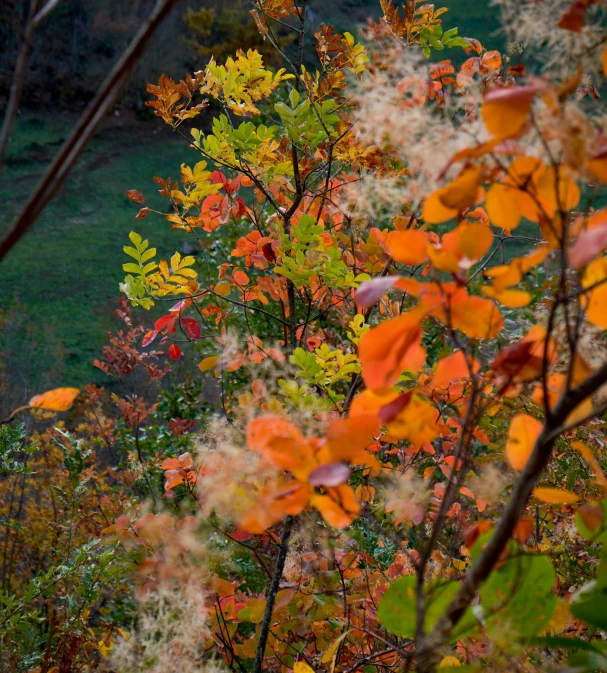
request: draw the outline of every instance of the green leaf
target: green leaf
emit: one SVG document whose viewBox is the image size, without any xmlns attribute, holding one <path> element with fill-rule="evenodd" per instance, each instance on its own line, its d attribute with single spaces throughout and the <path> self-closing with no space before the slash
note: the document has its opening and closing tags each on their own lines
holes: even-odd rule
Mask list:
<svg viewBox="0 0 607 673">
<path fill-rule="evenodd" d="M 607 613 L 605 609 L 607 598 L 607 554 L 603 548 L 600 564 L 597 571 L 597 575 L 596 579 L 588 583 L 578 590 L 574 596 L 571 605 L 571 611 L 574 616 L 592 625 L 601 629 L 607 629 Z"/>
<path fill-rule="evenodd" d="M 481 591 L 482 609 L 486 629 L 491 638 L 506 651 L 518 651 L 521 644 L 538 635 L 550 621 L 556 608 L 557 598 L 552 592 L 556 576 L 550 558 L 538 555 L 520 555 L 510 559 L 498 569 L 493 571 Z"/>
<path fill-rule="evenodd" d="M 416 609 L 416 588 L 417 580 L 414 574 L 397 579 L 384 594 L 379 604 L 378 617 L 383 626 L 392 634 L 408 638 L 415 638 L 417 624 Z M 459 583 L 455 581 L 440 582 L 434 580 L 426 589 L 424 630 L 430 631 L 438 621 L 460 589 Z M 467 626 L 466 631 L 474 626 L 470 618 L 475 621 L 471 614 L 463 616 Z M 459 638 L 463 637 L 463 629 L 459 629 Z"/>
</svg>

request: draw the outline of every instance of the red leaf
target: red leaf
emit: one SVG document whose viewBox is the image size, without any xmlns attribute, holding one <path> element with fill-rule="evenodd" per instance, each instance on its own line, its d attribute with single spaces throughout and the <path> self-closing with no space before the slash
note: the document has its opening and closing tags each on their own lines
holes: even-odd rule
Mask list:
<svg viewBox="0 0 607 673">
<path fill-rule="evenodd" d="M 197 321 L 194 318 L 186 317 L 181 319 L 181 325 L 188 338 L 195 340 L 199 339 L 201 332 L 200 327 Z"/>
<path fill-rule="evenodd" d="M 174 360 L 178 360 L 181 356 L 181 351 L 180 347 L 176 344 L 171 344 L 171 346 L 169 346 L 168 353 L 169 357 Z"/>
<path fill-rule="evenodd" d="M 143 193 L 139 190 L 133 189 L 131 190 L 127 190 L 126 194 L 129 199 L 141 205 L 145 205 L 145 199 Z"/>
<path fill-rule="evenodd" d="M 595 0 L 575 0 L 562 15 L 558 24 L 560 28 L 574 32 L 581 32 L 584 26 L 585 20 L 585 15 L 587 8 L 596 2 Z"/>
<path fill-rule="evenodd" d="M 150 210 L 148 207 L 144 207 L 139 210 L 139 211 L 135 219 L 138 221 L 142 220 L 144 218 L 149 214 Z"/>
<path fill-rule="evenodd" d="M 267 261 L 271 262 L 275 262 L 276 261 L 276 257 L 273 250 L 272 249 L 271 245 L 268 243 L 262 247 L 262 252 Z"/>
<path fill-rule="evenodd" d="M 341 462 L 333 462 L 321 466 L 313 470 L 308 477 L 308 481 L 311 485 L 316 486 L 334 487 L 346 482 L 350 475 L 350 470 L 349 466 Z"/>
<path fill-rule="evenodd" d="M 158 319 L 155 323 L 154 329 L 159 332 L 166 328 L 166 334 L 171 334 L 175 333 L 176 329 L 175 324 L 178 316 L 172 314 L 168 314 Z"/>
</svg>

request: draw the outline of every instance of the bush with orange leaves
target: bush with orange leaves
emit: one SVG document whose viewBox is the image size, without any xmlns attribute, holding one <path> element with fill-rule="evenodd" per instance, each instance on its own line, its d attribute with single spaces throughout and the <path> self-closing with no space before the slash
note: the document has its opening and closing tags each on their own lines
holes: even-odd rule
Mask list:
<svg viewBox="0 0 607 673">
<path fill-rule="evenodd" d="M 270 69 L 256 50 L 244 51 L 177 81 L 163 74 L 149 105 L 174 131 L 202 114 L 213 115 L 208 98 L 222 111 L 185 137 L 197 162 L 181 165 L 178 179 L 156 177 L 165 212 L 152 209 L 139 189 L 126 193 L 140 207 L 136 221 L 159 214 L 173 230 L 190 237 L 203 254 L 162 258 L 142 235 L 130 232 L 120 314 L 129 328 L 112 339 L 100 368 L 124 384 L 137 369 L 157 383 L 172 365 L 180 381 L 156 400 L 132 392 L 114 400 L 122 417 L 107 434 L 118 438 L 122 453 L 110 474 L 132 487 L 138 502 L 103 529 L 109 555 L 124 553 L 135 561 L 136 614 L 106 664 L 121 673 L 180 671 L 191 673 L 222 667 L 243 673 L 335 673 L 461 670 L 607 670 L 604 603 L 607 584 L 607 480 L 604 474 L 607 299 L 607 212 L 602 206 L 607 177 L 603 106 L 593 82 L 607 77 L 606 20 L 598 2 L 500 0 L 508 29 L 518 40 L 506 56 L 442 27 L 446 8 L 381 0 L 385 18 L 366 27 L 367 46 L 324 25 L 314 33 L 318 69 L 303 64 L 310 17 L 302 0 L 255 0 L 253 13 L 261 35 L 284 56 L 284 68 Z M 133 325 L 127 302 L 138 310 L 165 307 L 148 329 Z M 277 25 L 294 30 L 298 55 L 282 54 L 274 31 Z M 33 399 L 29 406 L 64 408 L 65 388 Z M 554 49 L 525 64 L 518 61 L 524 45 L 548 44 Z M 66 470 L 83 463 L 75 449 L 65 449 Z M 448 49 L 450 58 L 430 65 L 425 57 Z"/>
<path fill-rule="evenodd" d="M 607 215 L 601 206 L 607 173 L 602 105 L 592 80 L 607 76 L 606 20 L 592 2 L 501 0 L 508 31 L 537 46 L 539 33 L 562 58 L 541 54 L 535 62 L 520 63 L 521 44 L 505 55 L 443 28 L 444 7 L 380 0 L 385 19 L 366 26 L 367 45 L 326 25 L 314 32 L 318 70 L 302 61 L 307 39 L 305 3 L 295 0 L 255 0 L 253 12 L 261 34 L 281 53 L 273 28 L 291 26 L 300 48 L 275 71 L 251 48 L 177 81 L 163 75 L 149 106 L 172 129 L 211 110 L 205 98 L 220 103 L 209 133 L 193 127 L 188 140 L 198 162 L 182 166 L 178 180 L 155 178 L 168 208 L 153 212 L 141 191 L 127 193 L 141 207 L 136 220 L 157 214 L 196 242 L 205 255 L 163 258 L 142 235 L 131 231 L 122 290 L 132 306 L 146 309 L 172 299 L 142 340 L 144 348 L 162 349 L 188 373 L 194 356 L 207 381 L 218 381 L 220 401 L 192 450 L 175 452 L 156 465 L 165 472 L 165 501 L 185 522 L 196 513 L 205 569 L 181 579 L 202 591 L 208 619 L 200 653 L 170 640 L 163 650 L 196 672 L 216 657 L 234 671 L 416 671 L 427 673 L 464 664 L 483 669 L 554 667 L 541 648 L 549 648 L 559 665 L 589 670 L 607 665 L 607 653 L 593 635 L 607 624 L 601 612 L 607 569 L 601 545 L 607 538 L 604 461 L 607 301 Z M 127 545 L 146 546 L 139 530 L 162 528 L 164 546 L 180 524 L 158 509 L 139 520 L 120 519 L 110 531 Z M 177 542 L 181 557 L 154 551 L 147 578 L 158 591 L 178 568 L 199 568 Z M 448 48 L 449 58 L 431 65 L 425 59 Z"/>
</svg>

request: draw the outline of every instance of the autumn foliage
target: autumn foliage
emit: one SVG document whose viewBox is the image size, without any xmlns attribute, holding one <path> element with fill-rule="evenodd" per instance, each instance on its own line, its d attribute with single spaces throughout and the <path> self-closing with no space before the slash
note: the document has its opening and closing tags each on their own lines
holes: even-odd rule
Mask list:
<svg viewBox="0 0 607 673">
<path fill-rule="evenodd" d="M 323 25 L 311 35 L 304 3 L 294 0 L 255 0 L 252 15 L 266 44 L 275 47 L 284 67 L 270 68 L 253 48 L 207 64 L 180 80 L 168 75 L 147 87 L 155 115 L 183 137 L 194 158 L 172 177 L 153 178 L 166 207 L 155 210 L 140 190 L 126 191 L 138 208 L 126 247 L 119 314 L 125 325 L 95 364 L 127 391 L 110 395 L 116 418 L 101 403 L 100 391 L 86 391 L 87 408 L 70 387 L 49 391 L 29 401 L 34 413 L 67 411 L 76 400 L 74 440 L 112 448 L 104 469 L 83 463 L 77 479 L 94 480 L 100 515 L 87 514 L 91 544 L 121 566 L 111 581 L 129 587 L 130 605 L 79 618 L 88 630 L 54 661 L 39 659 L 27 671 L 148 670 L 332 673 L 461 670 L 605 670 L 607 560 L 603 551 L 607 519 L 605 463 L 607 280 L 606 142 L 600 93 L 607 75 L 604 19 L 596 3 L 502 0 L 507 28 L 520 38 L 505 55 L 444 27 L 446 8 L 381 0 L 384 19 L 366 24 L 360 39 Z M 159 255 L 145 229 L 153 216 L 195 243 L 197 254 Z M 560 46 L 559 58 L 541 50 L 525 63 L 521 44 Z M 277 41 L 276 27 L 292 29 L 292 41 Z M 318 59 L 312 68 L 305 54 L 311 39 Z"/>
</svg>

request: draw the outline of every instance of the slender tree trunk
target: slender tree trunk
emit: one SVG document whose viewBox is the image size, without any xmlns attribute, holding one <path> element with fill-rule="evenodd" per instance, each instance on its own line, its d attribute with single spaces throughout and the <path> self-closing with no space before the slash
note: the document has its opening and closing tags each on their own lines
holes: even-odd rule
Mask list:
<svg viewBox="0 0 607 673">
<path fill-rule="evenodd" d="M 94 135 L 104 118 L 114 105 L 140 60 L 152 36 L 174 5 L 177 0 L 158 0 L 154 9 L 129 46 L 112 70 L 79 120 L 66 141 L 55 157 L 7 235 L 0 243 L 0 261 L 4 258 L 35 221 L 63 184 L 79 157 Z"/>
<path fill-rule="evenodd" d="M 37 23 L 34 19 L 38 10 L 39 0 L 31 0 L 29 11 L 23 38 L 15 66 L 13 77 L 11 84 L 8 102 L 0 131 L 0 179 L 1 181 L 4 162 L 12 128 L 17 112 L 23 88 L 24 83 L 35 30 Z"/>
</svg>

